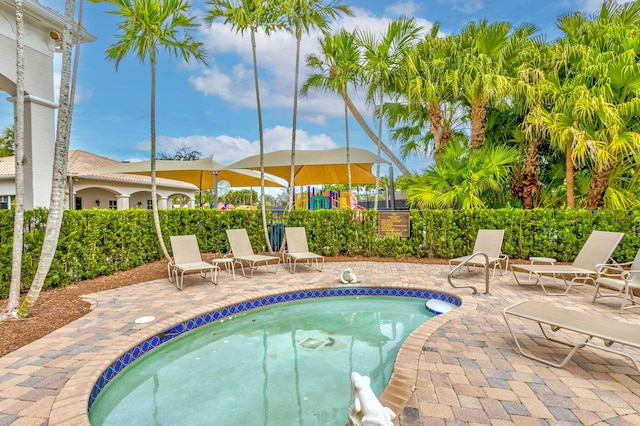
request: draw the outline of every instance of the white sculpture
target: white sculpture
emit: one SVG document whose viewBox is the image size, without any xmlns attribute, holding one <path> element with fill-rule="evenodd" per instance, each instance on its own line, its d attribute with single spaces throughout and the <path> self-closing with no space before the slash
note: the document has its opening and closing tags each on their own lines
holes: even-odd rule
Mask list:
<svg viewBox="0 0 640 426">
<path fill-rule="evenodd" d="M 358 280 L 356 275 L 351 268 L 346 268 L 340 275 L 340 281 L 345 284 L 354 283 Z"/>
<path fill-rule="evenodd" d="M 352 389 L 354 396 L 354 402 L 349 408 L 348 416 L 349 420 L 349 425 L 354 426 L 393 426 L 392 420 L 396 417 L 395 413 L 387 407 L 382 406 L 372 390 L 370 384 L 370 378 L 367 376 L 363 376 L 356 372 L 352 372 L 351 379 Z"/>
</svg>

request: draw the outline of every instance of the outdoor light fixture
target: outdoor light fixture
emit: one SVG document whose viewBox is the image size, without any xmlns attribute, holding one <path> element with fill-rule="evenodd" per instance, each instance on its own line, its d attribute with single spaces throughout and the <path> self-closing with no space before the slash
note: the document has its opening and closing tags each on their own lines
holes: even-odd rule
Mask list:
<svg viewBox="0 0 640 426">
<path fill-rule="evenodd" d="M 98 206 L 100 206 L 100 201 L 98 198 L 95 202 L 96 206 L 100 207 Z"/>
<path fill-rule="evenodd" d="M 49 34 L 50 38 L 56 41 L 60 39 L 60 35 L 57 31 L 53 30 L 49 32 Z"/>
</svg>

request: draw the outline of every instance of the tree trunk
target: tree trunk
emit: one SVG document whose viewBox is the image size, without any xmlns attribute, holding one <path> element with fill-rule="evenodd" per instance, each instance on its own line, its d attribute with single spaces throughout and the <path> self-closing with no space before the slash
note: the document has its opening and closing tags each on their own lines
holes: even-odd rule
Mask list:
<svg viewBox="0 0 640 426">
<path fill-rule="evenodd" d="M 377 148 L 376 177 L 375 192 L 374 205 L 374 210 L 378 210 L 380 181 L 380 170 L 381 148 L 382 133 L 383 113 L 383 98 L 384 96 L 383 83 L 384 82 L 380 81 L 379 114 L 378 133 L 377 144 Z"/>
<path fill-rule="evenodd" d="M 14 211 L 14 223 L 11 280 L 6 314 L 14 317 L 19 306 L 22 277 L 21 273 L 22 267 L 24 220 L 24 166 L 27 160 L 24 155 L 24 35 L 24 23 L 23 0 L 16 0 L 15 4 L 16 8 L 16 97 L 14 119 L 14 143 L 15 165 L 15 183 L 16 191 Z"/>
<path fill-rule="evenodd" d="M 151 59 L 151 88 L 150 121 L 151 143 L 151 158 L 150 162 L 152 210 L 154 224 L 160 247 L 164 257 L 169 261 L 171 261 L 171 257 L 169 254 L 164 241 L 160 222 L 157 201 L 157 189 L 156 166 L 156 116 L 155 112 L 156 96 L 156 63 L 154 59 Z"/>
<path fill-rule="evenodd" d="M 432 133 L 434 137 L 434 144 L 433 157 L 437 162 L 438 155 L 442 148 L 443 141 L 442 126 L 443 115 L 438 102 L 429 103 L 429 119 Z"/>
<path fill-rule="evenodd" d="M 261 210 L 264 234 L 268 252 L 272 253 L 273 251 L 269 236 L 266 215 L 266 205 L 264 177 L 264 143 L 263 128 L 260 96 L 256 46 L 255 35 L 255 31 L 251 28 L 251 40 L 254 71 L 254 78 L 256 93 L 259 133 L 260 157 L 261 187 Z M 290 186 L 292 187 L 292 182 L 290 182 Z"/>
<path fill-rule="evenodd" d="M 365 132 L 373 142 L 379 145 L 382 150 L 391 160 L 399 169 L 405 176 L 411 176 L 411 173 L 398 158 L 374 133 L 369 127 L 362 115 L 359 112 L 349 97 L 345 95 L 343 98 L 347 104 L 349 110 Z"/>
<path fill-rule="evenodd" d="M 344 105 L 345 122 L 346 146 L 346 157 L 348 181 L 348 187 L 349 195 L 351 198 L 352 192 L 352 177 L 351 173 L 350 152 L 350 146 L 349 129 L 348 108 L 345 100 Z M 349 200 L 349 208 L 351 208 L 351 200 Z M 348 90 L 345 87 L 345 97 Z"/>
<path fill-rule="evenodd" d="M 483 99 L 477 103 L 471 106 L 471 128 L 470 145 L 472 149 L 478 149 L 484 144 L 485 136 L 485 126 L 484 119 L 485 121 L 486 111 L 485 106 L 487 101 Z"/>
<path fill-rule="evenodd" d="M 70 120 L 69 114 L 70 104 L 74 101 L 70 99 L 71 65 L 71 51 L 75 4 L 74 0 L 66 0 L 65 5 L 65 22 L 62 41 L 62 67 L 61 74 L 59 104 L 54 155 L 51 198 L 50 205 L 43 244 L 37 270 L 28 293 L 17 311 L 17 317 L 24 318 L 29 315 L 38 298 L 51 265 L 57 248 L 63 216 L 65 195 L 68 155 L 68 140 Z"/>
<path fill-rule="evenodd" d="M 575 178 L 574 174 L 575 166 L 572 157 L 572 153 L 573 151 L 571 143 L 569 143 L 566 149 L 565 156 L 565 168 L 566 190 L 566 199 L 567 208 L 575 208 Z"/>
<path fill-rule="evenodd" d="M 604 206 L 604 196 L 609 184 L 609 179 L 614 167 L 607 167 L 603 169 L 594 171 L 591 179 L 589 183 L 589 187 L 587 195 L 585 208 L 593 210 L 597 210 Z"/>
<path fill-rule="evenodd" d="M 541 185 L 541 181 L 537 177 L 537 169 L 539 158 L 539 153 L 538 148 L 541 143 L 540 139 L 535 139 L 526 146 L 525 153 L 525 159 L 522 177 L 522 191 L 523 209 L 532 209 L 535 207 L 534 198 L 534 194 L 538 193 L 539 189 Z"/>
<path fill-rule="evenodd" d="M 296 54 L 295 67 L 294 90 L 293 110 L 292 133 L 291 156 L 291 167 L 288 193 L 289 191 L 288 211 L 293 210 L 293 193 L 292 188 L 296 187 L 294 181 L 295 173 L 295 158 L 296 140 L 297 118 L 298 89 L 299 81 L 299 68 L 300 56 L 301 34 L 298 34 L 296 38 Z"/>
</svg>

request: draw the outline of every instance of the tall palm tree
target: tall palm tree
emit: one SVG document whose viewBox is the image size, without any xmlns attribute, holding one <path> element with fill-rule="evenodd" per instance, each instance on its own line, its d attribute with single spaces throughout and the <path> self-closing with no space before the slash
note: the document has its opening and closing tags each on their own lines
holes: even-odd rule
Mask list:
<svg viewBox="0 0 640 426">
<path fill-rule="evenodd" d="M 188 63 L 192 58 L 206 64 L 205 55 L 201 42 L 195 41 L 190 31 L 199 25 L 194 22 L 195 18 L 188 16 L 189 4 L 186 0 L 90 0 L 94 2 L 106 2 L 114 5 L 116 10 L 109 12 L 122 18 L 118 26 L 118 40 L 106 50 L 107 59 L 114 62 L 116 72 L 120 63 L 127 55 L 132 54 L 143 64 L 148 59 L 150 64 L 151 80 L 150 109 L 151 171 L 151 194 L 154 223 L 159 243 L 163 254 L 167 260 L 171 259 L 162 236 L 157 203 L 156 160 L 156 67 L 160 47 L 166 49 L 171 55 L 180 57 Z"/>
<path fill-rule="evenodd" d="M 459 36 L 460 46 L 455 72 L 449 74 L 453 86 L 458 88 L 461 97 L 469 107 L 471 130 L 470 142 L 472 148 L 477 149 L 484 143 L 486 108 L 490 103 L 499 108 L 506 105 L 508 98 L 512 91 L 513 76 L 510 71 L 514 64 L 518 64 L 523 53 L 529 45 L 531 37 L 537 29 L 533 26 L 526 24 L 514 29 L 509 22 L 498 22 L 490 24 L 486 21 L 468 23 Z"/>
<path fill-rule="evenodd" d="M 376 174 L 377 180 L 375 194 L 379 191 L 381 145 L 382 135 L 384 98 L 387 90 L 387 86 L 391 84 L 393 73 L 399 69 L 407 51 L 416 41 L 421 28 L 415 24 L 413 19 L 402 17 L 389 23 L 386 33 L 378 39 L 372 32 L 359 32 L 358 39 L 363 51 L 363 76 L 369 85 L 368 100 L 374 104 L 377 94 L 378 110 L 378 142 Z M 374 209 L 378 209 L 378 197 L 376 196 L 374 203 Z"/>
<path fill-rule="evenodd" d="M 394 128 L 393 133 L 400 142 L 404 158 L 411 152 L 420 152 L 433 155 L 436 160 L 440 151 L 454 136 L 454 128 L 459 121 L 458 107 L 454 95 L 454 91 L 449 85 L 446 75 L 454 68 L 456 53 L 455 36 L 440 37 L 439 32 L 439 24 L 435 24 L 429 33 L 407 53 L 399 72 L 395 73 L 396 80 L 393 85 L 403 101 L 391 106 L 388 111 L 390 124 Z M 429 132 L 424 128 L 428 126 Z"/>
<path fill-rule="evenodd" d="M 71 62 L 74 24 L 75 0 L 67 0 L 65 4 L 64 25 L 62 40 L 62 65 L 60 83 L 60 91 L 53 164 L 52 186 L 48 216 L 45 230 L 45 234 L 37 269 L 28 292 L 15 314 L 20 318 L 24 318 L 29 315 L 39 296 L 52 263 L 57 247 L 64 210 L 65 192 L 67 180 L 67 170 L 70 117 L 70 106 L 73 101 L 71 97 Z"/>
<path fill-rule="evenodd" d="M 266 205 L 264 178 L 264 139 L 259 84 L 259 80 L 255 34 L 261 29 L 268 35 L 272 32 L 282 27 L 282 23 L 278 18 L 275 6 L 272 2 L 255 0 L 240 0 L 236 1 L 224 0 L 210 0 L 206 3 L 211 6 L 205 19 L 210 25 L 216 18 L 223 17 L 225 24 L 231 24 L 236 31 L 242 34 L 249 30 L 252 50 L 258 119 L 260 154 L 261 190 L 261 209 L 264 234 L 268 251 L 273 251 L 270 241 L 266 217 Z"/>
<path fill-rule="evenodd" d="M 22 264 L 24 217 L 24 119 L 24 98 L 25 94 L 24 83 L 24 76 L 25 72 L 24 65 L 24 19 L 23 0 L 16 0 L 15 4 L 16 10 L 16 95 L 14 121 L 14 132 L 13 136 L 15 160 L 15 173 L 16 191 L 14 211 L 14 225 L 12 259 L 12 273 L 8 298 L 6 315 L 13 316 L 18 308 L 22 279 Z"/>
<path fill-rule="evenodd" d="M 336 1 L 325 3 L 321 0 L 284 0 L 282 3 L 282 11 L 287 24 L 287 29 L 295 35 L 296 41 L 295 78 L 294 85 L 291 158 L 291 167 L 288 191 L 289 193 L 288 210 L 293 209 L 293 194 L 295 170 L 295 156 L 297 121 L 297 110 L 299 75 L 300 53 L 301 40 L 303 33 L 308 33 L 313 29 L 318 29 L 328 35 L 330 20 L 334 20 L 344 14 L 349 15 L 353 14 L 347 5 L 340 4 Z"/>
<path fill-rule="evenodd" d="M 336 92 L 341 96 L 344 102 L 345 135 L 348 176 L 348 192 L 352 194 L 352 186 L 350 158 L 349 112 L 347 102 L 349 84 L 353 83 L 358 76 L 359 54 L 355 33 L 342 30 L 336 34 L 326 36 L 319 40 L 321 52 L 321 56 L 313 54 L 307 56 L 306 61 L 308 67 L 314 71 L 307 79 L 301 90 L 301 95 L 306 96 L 311 87 L 315 87 Z"/>
<path fill-rule="evenodd" d="M 640 1 L 621 5 L 608 1 L 603 4 L 600 14 L 591 20 L 578 13 L 562 16 L 557 23 L 565 35 L 549 48 L 551 56 L 551 72 L 547 73 L 545 80 L 550 95 L 544 107 L 535 107 L 526 122 L 548 136 L 553 147 L 565 153 L 566 194 L 568 207 L 575 208 L 575 170 L 579 167 L 591 168 L 591 178 L 585 204 L 586 208 L 597 209 L 603 205 L 612 174 L 616 167 L 624 167 L 628 162 L 636 163 L 640 149 L 637 114 L 640 109 L 638 94 L 640 87 L 640 68 L 635 60 L 640 25 Z"/>
</svg>

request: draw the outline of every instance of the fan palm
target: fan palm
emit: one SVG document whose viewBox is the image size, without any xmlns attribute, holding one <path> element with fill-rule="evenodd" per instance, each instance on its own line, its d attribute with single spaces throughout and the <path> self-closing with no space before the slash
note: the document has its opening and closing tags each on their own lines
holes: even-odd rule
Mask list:
<svg viewBox="0 0 640 426">
<path fill-rule="evenodd" d="M 470 142 L 472 148 L 478 149 L 484 142 L 486 107 L 491 104 L 499 108 L 505 105 L 512 90 L 512 76 L 511 72 L 513 65 L 519 63 L 521 54 L 526 51 L 535 30 L 534 26 L 526 25 L 513 29 L 509 22 L 498 22 L 490 24 L 484 21 L 478 23 L 472 22 L 463 29 L 459 37 L 459 49 L 455 69 L 447 75 L 450 84 L 458 90 L 461 97 L 468 106 L 470 111 L 471 133 Z"/>
<path fill-rule="evenodd" d="M 468 209 L 486 207 L 491 197 L 504 191 L 504 187 L 508 184 L 509 166 L 515 162 L 517 157 L 517 152 L 514 148 L 503 145 L 485 146 L 481 149 L 469 149 L 462 137 L 451 141 L 442 151 L 439 161 L 430 167 L 425 174 L 409 179 L 407 198 L 411 205 L 420 208 L 440 209 L 445 208 Z"/>
<path fill-rule="evenodd" d="M 407 53 L 399 72 L 395 73 L 394 88 L 407 102 L 387 105 L 390 125 L 394 128 L 394 134 L 402 145 L 401 149 L 404 157 L 413 152 L 421 152 L 425 154 L 432 154 L 435 160 L 444 145 L 453 138 L 454 128 L 459 120 L 457 104 L 453 95 L 454 91 L 447 82 L 446 75 L 454 67 L 455 49 L 455 36 L 439 37 L 439 25 L 435 24 L 428 35 Z M 430 130 L 424 131 L 427 124 Z"/>
</svg>

